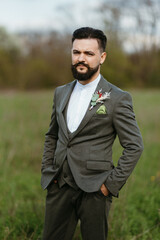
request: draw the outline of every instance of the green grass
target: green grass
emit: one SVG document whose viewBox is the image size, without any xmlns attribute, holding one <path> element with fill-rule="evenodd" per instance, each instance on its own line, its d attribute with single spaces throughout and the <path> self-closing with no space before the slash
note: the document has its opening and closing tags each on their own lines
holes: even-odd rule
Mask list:
<svg viewBox="0 0 160 240">
<path fill-rule="evenodd" d="M 0 97 L 0 186 L 1 193 L 0 196 L 0 240 L 23 240 L 27 239 L 34 240 L 40 239 L 43 227 L 44 214 L 45 194 L 40 185 L 40 176 L 41 160 L 43 151 L 44 135 L 48 128 L 52 105 L 52 99 L 53 93 L 50 91 L 43 91 L 39 92 L 1 92 Z M 143 90 L 139 91 L 131 90 L 134 102 L 134 108 L 139 126 L 141 130 L 143 137 L 145 149 L 143 154 L 133 173 L 120 193 L 119 199 L 114 199 L 110 213 L 109 220 L 109 240 L 134 240 L 138 239 L 145 240 L 159 240 L 160 232 L 160 134 L 160 91 L 156 90 L 148 91 Z M 119 146 L 117 140 L 114 146 L 114 153 L 113 157 L 116 162 L 122 150 Z M 80 240 L 79 231 L 78 227 L 75 236 L 75 240 Z"/>
</svg>

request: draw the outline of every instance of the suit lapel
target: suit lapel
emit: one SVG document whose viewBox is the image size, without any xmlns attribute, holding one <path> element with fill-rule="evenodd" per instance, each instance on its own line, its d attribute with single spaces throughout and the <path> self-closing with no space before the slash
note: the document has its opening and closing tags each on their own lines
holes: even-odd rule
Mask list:
<svg viewBox="0 0 160 240">
<path fill-rule="evenodd" d="M 76 83 L 76 80 L 74 80 L 74 81 L 68 84 L 66 90 L 65 88 L 65 93 L 63 97 L 62 95 L 62 99 L 60 109 L 60 113 L 59 117 L 60 123 L 62 127 L 64 133 L 67 138 L 68 138 L 68 131 L 66 123 L 64 116 L 64 110 L 66 106 L 67 105 L 72 92 L 74 87 Z"/>
<path fill-rule="evenodd" d="M 94 109 L 90 110 L 89 109 L 91 105 L 91 100 L 88 107 L 88 108 L 85 115 L 80 124 L 77 130 L 71 134 L 71 138 L 73 138 L 81 131 L 91 118 L 96 112 L 100 106 L 100 104 L 98 104 L 94 107 L 92 108 Z M 112 89 L 111 88 L 106 80 L 101 76 L 101 78 L 97 86 L 96 91 L 100 90 L 101 88 L 102 90 L 102 92 L 108 92 Z M 105 101 L 107 101 L 106 99 Z"/>
<path fill-rule="evenodd" d="M 68 102 L 74 87 L 76 83 L 76 80 L 74 80 L 74 81 L 70 83 L 67 85 L 67 89 L 66 89 L 64 94 L 66 95 L 62 96 L 61 108 L 61 112 L 63 112 L 64 109 Z"/>
</svg>

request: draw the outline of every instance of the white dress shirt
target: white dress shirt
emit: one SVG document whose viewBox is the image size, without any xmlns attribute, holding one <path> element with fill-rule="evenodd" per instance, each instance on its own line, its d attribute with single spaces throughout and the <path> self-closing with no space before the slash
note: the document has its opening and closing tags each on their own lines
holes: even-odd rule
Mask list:
<svg viewBox="0 0 160 240">
<path fill-rule="evenodd" d="M 99 76 L 93 81 L 87 84 L 83 85 L 77 81 L 71 95 L 68 106 L 67 113 L 67 125 L 70 132 L 74 132 L 79 126 L 89 106 L 89 104 L 98 84 L 98 83 L 100 80 L 101 75 L 99 73 Z"/>
</svg>

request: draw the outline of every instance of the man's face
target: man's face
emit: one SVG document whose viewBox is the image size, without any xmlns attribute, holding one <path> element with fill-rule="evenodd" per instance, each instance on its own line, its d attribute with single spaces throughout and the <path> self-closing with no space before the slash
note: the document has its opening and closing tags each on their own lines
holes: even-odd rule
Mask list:
<svg viewBox="0 0 160 240">
<path fill-rule="evenodd" d="M 79 80 L 84 81 L 88 80 L 89 79 L 94 75 L 97 73 L 98 75 L 100 71 L 100 63 L 101 65 L 104 61 L 106 56 L 106 54 L 104 51 L 103 53 L 100 51 L 97 39 L 75 39 L 73 43 L 72 52 L 72 72 L 74 77 Z"/>
</svg>

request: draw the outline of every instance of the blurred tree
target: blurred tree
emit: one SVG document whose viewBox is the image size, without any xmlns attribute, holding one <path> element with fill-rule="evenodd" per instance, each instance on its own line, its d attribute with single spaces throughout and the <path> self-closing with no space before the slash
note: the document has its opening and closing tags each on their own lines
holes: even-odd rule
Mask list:
<svg viewBox="0 0 160 240">
<path fill-rule="evenodd" d="M 109 81 L 116 85 L 120 87 L 124 87 L 128 86 L 128 88 L 131 84 L 129 80 L 129 71 L 130 63 L 126 54 L 121 47 L 116 44 L 112 44 L 114 43 L 109 41 L 107 49 L 107 58 L 103 65 L 102 66 L 102 73 L 106 78 Z"/>
<path fill-rule="evenodd" d="M 146 87 L 160 87 L 160 50 L 153 48 L 147 51 L 136 52 L 129 55 L 129 60 L 131 63 L 132 68 L 131 73 L 132 71 L 131 77 L 132 81 L 134 81 L 135 86 Z"/>
<path fill-rule="evenodd" d="M 102 4 L 99 9 L 104 23 L 104 28 L 109 40 L 107 49 L 109 57 L 103 67 L 103 74 L 108 77 L 109 80 L 119 86 L 124 87 L 122 86 L 155 87 L 160 86 L 160 63 L 159 54 L 160 48 L 158 43 L 159 41 L 159 32 L 158 25 L 160 22 L 160 0 L 134 0 L 136 1 L 128 0 L 129 1 L 121 0 L 102 0 Z M 129 42 L 129 52 L 126 51 Z"/>
<path fill-rule="evenodd" d="M 21 67 L 21 75 L 20 80 L 21 84 L 20 84 L 22 88 L 46 88 L 61 85 L 66 83 L 69 79 L 72 80 L 70 68 L 70 56 L 69 51 L 70 47 L 69 46 L 70 44 L 68 40 L 68 35 L 62 35 L 56 32 L 51 32 L 46 34 L 36 34 L 28 35 L 28 38 L 25 37 L 26 41 L 25 40 L 25 45 L 27 49 L 25 52 L 23 64 L 22 62 Z"/>
<path fill-rule="evenodd" d="M 134 0 L 136 1 L 128 0 L 129 1 L 121 0 L 102 0 L 102 4 L 99 9 L 103 20 L 105 29 L 110 37 L 118 40 L 118 44 L 120 41 L 122 44 L 129 40 L 131 46 L 132 44 L 132 50 L 136 51 L 144 49 L 152 48 L 153 44 L 159 48 L 159 38 L 160 32 L 159 34 L 160 14 L 160 0 Z"/>
<path fill-rule="evenodd" d="M 24 33 L 17 36 L 18 41 L 18 47 L 15 43 L 15 39 L 2 28 L 0 28 L 0 88 L 7 88 L 32 89 L 50 88 L 70 82 L 73 78 L 70 70 L 71 60 L 70 52 L 71 46 L 71 37 L 70 33 L 66 33 L 62 34 L 58 32 L 38 33 Z M 132 52 L 126 52 L 124 48 L 124 43 L 126 40 L 126 35 L 121 33 L 121 24 L 119 24 L 121 16 L 119 9 L 110 8 L 109 11 L 111 12 L 107 18 L 106 33 L 109 40 L 107 46 L 107 58 L 102 67 L 102 74 L 111 82 L 120 87 L 160 87 L 160 48 L 154 44 L 149 48 L 144 47 Z M 117 27 L 116 22 L 118 22 Z"/>
<path fill-rule="evenodd" d="M 0 87 L 6 88 L 10 88 L 17 87 L 18 80 L 18 76 L 20 57 L 20 50 L 19 50 L 17 45 L 16 44 L 14 37 L 11 37 L 3 27 L 0 27 Z"/>
</svg>

